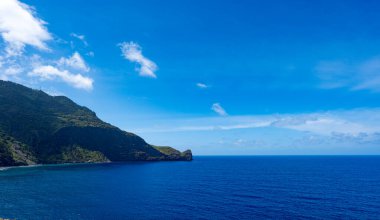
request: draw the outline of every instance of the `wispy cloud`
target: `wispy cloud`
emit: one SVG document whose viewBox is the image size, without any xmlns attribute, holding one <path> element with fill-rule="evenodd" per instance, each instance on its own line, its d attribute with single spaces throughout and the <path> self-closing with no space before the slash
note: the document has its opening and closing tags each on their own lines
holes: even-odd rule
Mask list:
<svg viewBox="0 0 380 220">
<path fill-rule="evenodd" d="M 61 70 L 56 67 L 49 65 L 44 65 L 42 66 L 38 66 L 33 69 L 28 75 L 33 77 L 37 77 L 42 80 L 54 80 L 58 79 L 63 81 L 76 88 L 88 90 L 91 90 L 93 87 L 93 80 L 80 74 L 74 74 L 70 72 L 67 70 Z"/>
<path fill-rule="evenodd" d="M 212 110 L 221 116 L 226 116 L 228 115 L 224 108 L 219 104 L 221 103 L 215 103 L 211 106 L 211 110 Z"/>
<path fill-rule="evenodd" d="M 85 35 L 75 34 L 77 33 L 71 33 L 70 36 L 75 38 L 79 40 L 86 46 L 88 46 L 88 41 L 87 43 Z"/>
<path fill-rule="evenodd" d="M 0 0 L 0 30 L 1 36 L 6 44 L 6 48 L 5 48 L 7 56 L 13 56 L 22 54 L 25 46 L 29 45 L 41 50 L 49 50 L 45 42 L 52 39 L 52 37 L 45 26 L 47 23 L 35 16 L 35 12 L 33 8 L 16 0 Z"/>
<path fill-rule="evenodd" d="M 204 89 L 209 88 L 209 85 L 202 83 L 196 83 L 196 86 L 199 88 Z"/>
<path fill-rule="evenodd" d="M 233 154 L 247 153 L 252 154 L 312 154 L 361 153 L 364 149 L 379 152 L 380 136 L 380 108 L 370 108 L 368 109 L 357 109 L 330 111 L 301 114 L 278 114 L 219 117 L 180 118 L 151 120 L 145 126 L 139 125 L 134 129 L 130 129 L 139 134 L 147 136 L 149 142 L 171 144 L 175 146 L 178 142 L 185 143 L 196 151 L 204 153 L 211 152 L 222 148 L 224 153 L 229 152 Z M 169 133 L 164 136 L 161 132 Z"/>
<path fill-rule="evenodd" d="M 155 78 L 157 77 L 155 73 L 156 72 L 158 68 L 156 64 L 152 61 L 144 56 L 142 53 L 142 49 L 140 45 L 131 41 L 132 42 L 123 42 L 119 44 L 122 54 L 123 57 L 131 62 L 135 62 L 140 66 L 137 68 L 137 72 L 138 70 L 140 76 Z"/>
<path fill-rule="evenodd" d="M 1 75 L 0 73 L 0 79 L 3 80 L 8 80 L 12 78 L 17 78 L 19 74 L 21 74 L 24 69 L 17 64 L 14 64 L 2 69 L 4 70 L 3 71 Z"/>
<path fill-rule="evenodd" d="M 75 52 L 72 56 L 68 58 L 62 57 L 59 59 L 58 64 L 61 66 L 65 66 L 70 67 L 74 69 L 81 70 L 86 72 L 90 71 L 90 69 L 85 62 L 81 55 L 77 52 Z"/>
<path fill-rule="evenodd" d="M 43 91 L 51 96 L 68 96 L 63 93 L 59 91 L 54 88 L 48 88 L 50 87 L 46 88 L 41 88 L 40 86 L 41 91 L 42 89 Z"/>
<path fill-rule="evenodd" d="M 373 58 L 360 62 L 329 61 L 325 61 L 321 62 L 316 66 L 315 70 L 317 74 L 321 81 L 321 87 L 326 89 L 343 88 L 347 88 L 351 90 L 369 90 L 379 92 L 380 90 L 380 57 L 373 57 Z"/>
<path fill-rule="evenodd" d="M 200 131 L 223 130 L 248 129 L 255 128 L 280 128 L 320 135 L 345 134 L 355 136 L 359 135 L 362 133 L 380 133 L 380 109 L 375 108 L 373 109 L 360 109 L 333 111 L 320 112 L 304 114 L 282 114 L 260 115 L 235 116 L 223 117 L 194 118 L 188 119 L 177 119 L 168 123 L 171 125 L 179 125 L 174 127 L 171 126 L 167 127 L 165 122 L 156 122 L 156 124 L 162 124 L 163 126 L 145 130 L 146 129 L 140 129 L 139 131 L 159 132 L 186 131 Z"/>
<path fill-rule="evenodd" d="M 92 51 L 90 51 L 85 54 L 90 57 L 94 57 L 95 55 L 96 54 Z"/>
<path fill-rule="evenodd" d="M 20 66 L 11 66 L 7 68 L 6 67 L 5 72 L 4 70 L 5 75 L 16 75 L 20 74 L 23 70 Z"/>
</svg>

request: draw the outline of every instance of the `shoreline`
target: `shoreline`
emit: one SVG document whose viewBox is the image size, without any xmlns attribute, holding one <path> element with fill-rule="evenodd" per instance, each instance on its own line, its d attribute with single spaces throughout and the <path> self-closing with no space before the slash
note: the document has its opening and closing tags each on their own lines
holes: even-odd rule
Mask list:
<svg viewBox="0 0 380 220">
<path fill-rule="evenodd" d="M 99 164 L 104 164 L 115 163 L 113 162 L 85 162 L 81 163 L 67 163 L 49 164 L 42 164 L 24 165 L 16 166 L 0 167 L 0 172 L 12 169 L 23 168 L 27 168 L 44 167 L 48 167 L 61 166 L 65 166 L 82 165 Z"/>
<path fill-rule="evenodd" d="M 40 164 L 24 165 L 16 166 L 0 167 L 0 172 L 12 169 L 23 168 L 27 168 L 44 167 L 63 166 L 83 165 L 102 164 L 111 164 L 130 163 L 153 162 L 189 162 L 189 160 L 132 160 L 128 161 L 115 161 L 95 162 L 87 162 L 71 163 L 67 163 L 47 164 Z"/>
</svg>

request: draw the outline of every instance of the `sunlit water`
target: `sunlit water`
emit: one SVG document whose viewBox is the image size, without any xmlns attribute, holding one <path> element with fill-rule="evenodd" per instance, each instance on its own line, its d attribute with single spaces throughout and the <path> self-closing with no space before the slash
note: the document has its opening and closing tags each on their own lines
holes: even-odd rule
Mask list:
<svg viewBox="0 0 380 220">
<path fill-rule="evenodd" d="M 0 171 L 0 217 L 23 219 L 214 219 L 293 218 L 338 219 L 344 218 L 373 219 L 380 219 L 380 157 L 376 156 L 276 156 L 255 156 L 251 157 L 197 157 L 191 162 L 146 162 L 107 164 L 47 166 L 28 168 L 19 168 Z"/>
</svg>

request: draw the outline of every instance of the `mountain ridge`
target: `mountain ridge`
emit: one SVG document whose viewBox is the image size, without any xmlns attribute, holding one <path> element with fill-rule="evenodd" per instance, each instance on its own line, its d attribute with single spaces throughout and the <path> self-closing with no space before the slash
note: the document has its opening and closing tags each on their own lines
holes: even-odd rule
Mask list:
<svg viewBox="0 0 380 220">
<path fill-rule="evenodd" d="M 13 82 L 0 80 L 0 166 L 10 166 L 40 164 L 69 163 L 119 161 L 149 161 L 172 160 L 192 160 L 192 154 L 190 150 L 181 153 L 175 149 L 171 151 L 163 150 L 159 147 L 148 144 L 140 137 L 103 121 L 97 117 L 96 113 L 86 107 L 77 104 L 65 96 L 51 96 L 40 90 L 35 90 Z"/>
</svg>

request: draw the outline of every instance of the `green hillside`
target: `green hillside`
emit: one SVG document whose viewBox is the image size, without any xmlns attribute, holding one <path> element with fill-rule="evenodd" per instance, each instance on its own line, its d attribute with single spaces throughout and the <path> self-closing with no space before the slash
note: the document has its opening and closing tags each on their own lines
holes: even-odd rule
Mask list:
<svg viewBox="0 0 380 220">
<path fill-rule="evenodd" d="M 0 166 L 59 163 L 86 162 L 124 161 L 139 160 L 190 160 L 191 151 L 187 151 L 179 156 L 177 151 L 172 154 L 168 154 L 153 147 L 135 134 L 123 131 L 118 128 L 100 120 L 93 111 L 78 105 L 66 97 L 62 96 L 51 96 L 41 91 L 31 89 L 15 83 L 0 80 Z"/>
</svg>

